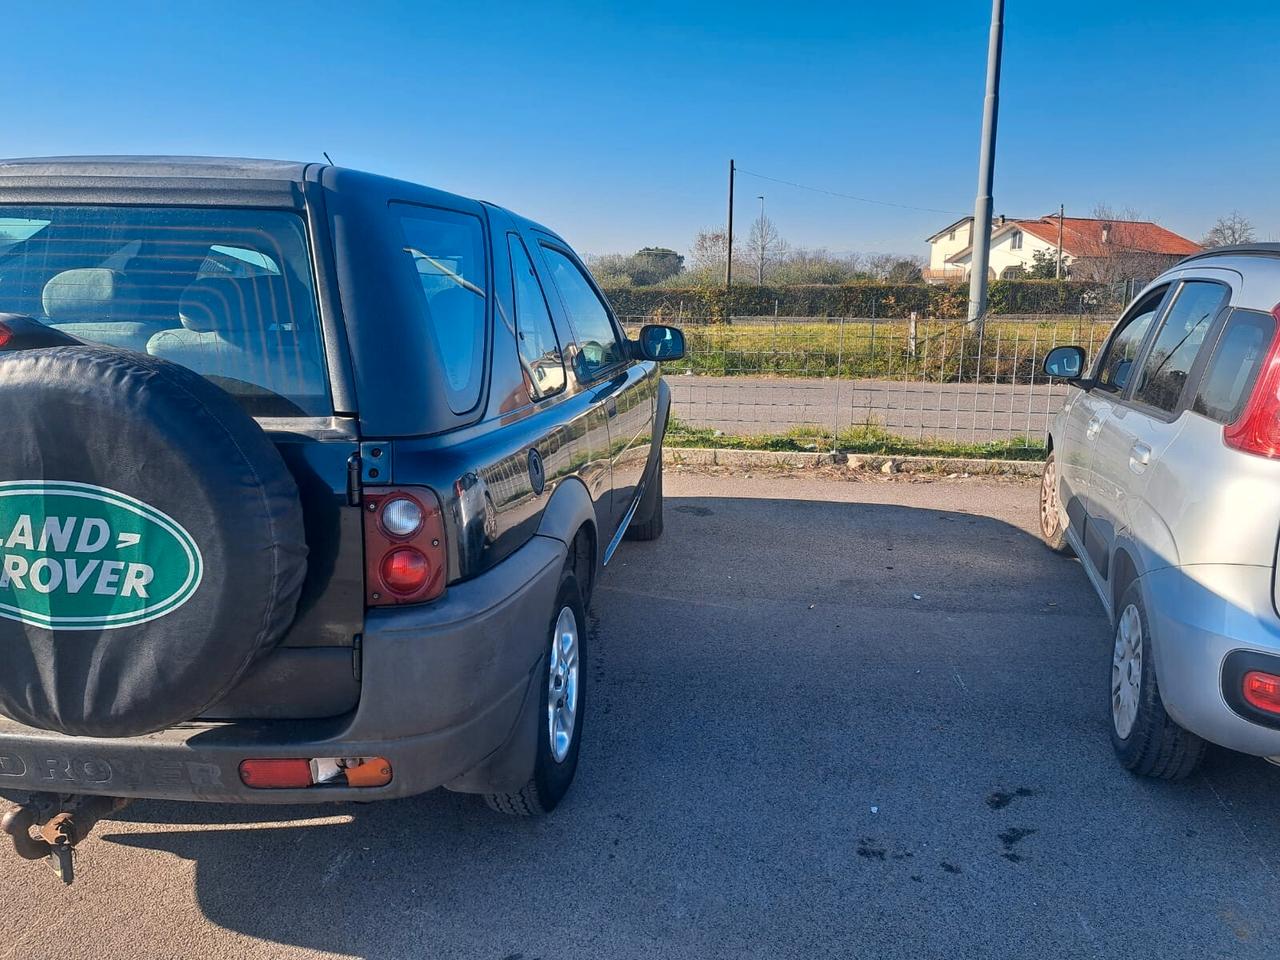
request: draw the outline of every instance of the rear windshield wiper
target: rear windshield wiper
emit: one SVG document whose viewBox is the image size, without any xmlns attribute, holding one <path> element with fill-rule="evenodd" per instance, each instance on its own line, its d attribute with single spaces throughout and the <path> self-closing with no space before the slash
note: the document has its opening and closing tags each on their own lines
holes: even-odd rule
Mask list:
<svg viewBox="0 0 1280 960">
<path fill-rule="evenodd" d="M 432 265 L 442 274 L 459 286 L 474 293 L 484 299 L 486 295 L 484 290 L 462 277 L 438 260 L 413 247 L 406 246 L 402 248 L 417 260 L 422 260 Z"/>
</svg>

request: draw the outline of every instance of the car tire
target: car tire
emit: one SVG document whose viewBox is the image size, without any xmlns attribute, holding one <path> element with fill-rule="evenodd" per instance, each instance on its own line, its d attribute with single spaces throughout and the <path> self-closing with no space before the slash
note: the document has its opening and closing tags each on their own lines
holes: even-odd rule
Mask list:
<svg viewBox="0 0 1280 960">
<path fill-rule="evenodd" d="M 1139 585 L 1135 581 L 1125 592 L 1118 607 L 1108 700 L 1112 743 L 1120 763 L 1133 774 L 1167 780 L 1183 780 L 1196 770 L 1207 745 L 1203 739 L 1178 725 L 1165 710 L 1157 681 L 1153 651 L 1153 640 Z"/>
<path fill-rule="evenodd" d="M 654 477 L 644 493 L 636 514 L 625 535 L 625 539 L 633 541 L 650 541 L 658 539 L 662 534 L 664 529 L 663 510 L 663 465 L 659 454 L 659 459 L 656 465 Z"/>
<path fill-rule="evenodd" d="M 1042 540 L 1054 552 L 1064 555 L 1073 555 L 1074 551 L 1067 540 L 1065 528 L 1062 524 L 1058 498 L 1058 479 L 1055 453 L 1050 452 L 1045 461 L 1040 492 L 1040 532 Z"/>
<path fill-rule="evenodd" d="M 548 644 L 539 686 L 540 703 L 536 752 L 532 777 L 519 791 L 487 794 L 485 800 L 494 811 L 514 816 L 541 816 L 554 810 L 566 795 L 575 777 L 585 716 L 588 642 L 589 627 L 578 582 L 569 568 L 562 575 L 547 634 Z M 573 704 L 567 714 L 564 707 L 570 700 Z"/>
</svg>

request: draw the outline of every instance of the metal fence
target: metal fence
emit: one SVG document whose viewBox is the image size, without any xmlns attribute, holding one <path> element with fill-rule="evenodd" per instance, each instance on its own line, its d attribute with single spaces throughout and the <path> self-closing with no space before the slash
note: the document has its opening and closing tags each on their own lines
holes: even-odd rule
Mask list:
<svg viewBox="0 0 1280 960">
<path fill-rule="evenodd" d="M 664 366 L 673 393 L 674 413 L 683 428 L 740 436 L 781 435 L 842 440 L 883 436 L 974 445 L 998 443 L 1010 448 L 1038 446 L 1065 395 L 1065 386 L 1047 381 L 1039 369 L 1045 354 L 1057 344 L 1079 344 L 1092 356 L 1113 322 L 1099 317 L 1061 315 L 1003 316 L 987 319 L 981 335 L 962 320 L 784 317 L 733 317 L 727 322 L 674 321 L 685 331 L 689 352 L 684 360 Z M 627 317 L 632 333 L 648 318 Z"/>
</svg>

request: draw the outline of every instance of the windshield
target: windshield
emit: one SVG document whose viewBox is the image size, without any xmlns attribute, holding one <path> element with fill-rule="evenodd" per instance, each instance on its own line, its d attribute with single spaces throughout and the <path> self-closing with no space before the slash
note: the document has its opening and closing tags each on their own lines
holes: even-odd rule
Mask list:
<svg viewBox="0 0 1280 960">
<path fill-rule="evenodd" d="M 20 313 L 86 342 L 106 344 L 163 358 L 192 369 L 231 392 L 253 416 L 328 415 L 331 411 L 305 231 L 301 217 L 281 211 L 161 207 L 71 206 L 36 207 L 0 205 L 0 313 Z"/>
</svg>

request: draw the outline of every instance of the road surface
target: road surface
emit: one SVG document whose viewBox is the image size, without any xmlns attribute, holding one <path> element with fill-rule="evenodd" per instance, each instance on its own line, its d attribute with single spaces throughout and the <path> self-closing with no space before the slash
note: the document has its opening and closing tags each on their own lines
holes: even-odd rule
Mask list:
<svg viewBox="0 0 1280 960">
<path fill-rule="evenodd" d="M 1066 397 L 1067 387 L 1042 383 L 1032 385 L 936 383 L 868 380 L 686 376 L 671 375 L 666 378 L 673 391 L 674 414 L 685 424 L 741 435 L 775 433 L 802 426 L 818 426 L 829 430 L 837 423 L 841 430 L 869 422 L 906 436 L 977 442 L 1024 437 L 1042 440 L 1052 418 Z"/>
<path fill-rule="evenodd" d="M 604 576 L 593 609 L 598 621 L 589 661 L 588 725 L 579 780 L 561 809 L 545 821 L 507 820 L 473 798 L 443 793 L 381 805 L 275 809 L 140 803 L 101 827 L 80 856 L 78 884 L 63 890 L 45 866 L 0 856 L 1 957 L 36 958 L 480 958 L 486 960 L 822 958 L 1274 958 L 1279 936 L 1280 770 L 1258 760 L 1213 751 L 1203 772 L 1181 786 L 1135 779 L 1116 765 L 1107 736 L 1108 625 L 1077 563 L 1050 553 L 1034 538 L 1037 484 L 964 480 L 931 482 L 712 477 L 668 468 L 666 536 L 657 543 L 623 545 Z"/>
</svg>

